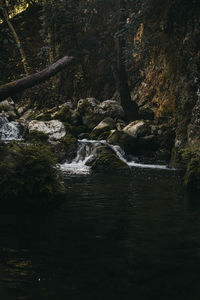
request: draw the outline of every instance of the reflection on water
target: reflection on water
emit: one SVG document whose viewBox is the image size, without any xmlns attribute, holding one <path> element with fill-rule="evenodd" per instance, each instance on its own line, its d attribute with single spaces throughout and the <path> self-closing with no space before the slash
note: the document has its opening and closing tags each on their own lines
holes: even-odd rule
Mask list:
<svg viewBox="0 0 200 300">
<path fill-rule="evenodd" d="M 189 200 L 185 195 L 178 175 L 175 171 L 137 169 L 130 175 L 103 175 L 71 177 L 66 178 L 66 182 L 69 192 L 68 201 L 52 212 L 36 214 L 15 214 L 1 213 L 0 224 L 0 299 L 7 300 L 22 299 L 26 300 L 45 299 L 51 300 L 60 299 L 86 300 L 101 299 L 137 299 L 141 300 L 158 299 L 199 299 L 200 295 L 199 279 L 200 267 L 200 213 L 199 206 L 193 203 L 193 195 Z"/>
</svg>

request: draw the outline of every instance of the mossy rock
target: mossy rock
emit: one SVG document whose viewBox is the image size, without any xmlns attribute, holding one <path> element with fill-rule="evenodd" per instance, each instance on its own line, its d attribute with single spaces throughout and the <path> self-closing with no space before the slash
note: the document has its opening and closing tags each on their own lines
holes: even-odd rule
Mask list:
<svg viewBox="0 0 200 300">
<path fill-rule="evenodd" d="M 76 156 L 77 150 L 77 138 L 71 135 L 72 134 L 67 134 L 56 143 L 50 146 L 57 160 L 57 162 L 61 163 L 67 159 L 72 159 Z"/>
<path fill-rule="evenodd" d="M 30 132 L 29 133 L 28 128 L 24 133 L 23 138 L 29 142 L 33 143 L 38 142 L 47 143 L 48 141 L 49 136 L 46 134 L 40 131 L 34 130 Z"/>
<path fill-rule="evenodd" d="M 122 170 L 125 171 L 129 170 L 129 168 L 127 164 L 118 158 L 115 154 L 111 153 L 106 153 L 108 154 L 102 153 L 104 154 L 100 154 L 93 163 L 91 167 L 92 170 L 103 172 L 122 171 Z"/>
<path fill-rule="evenodd" d="M 59 178 L 59 172 L 56 166 L 56 160 L 50 150 L 46 147 L 40 144 L 23 144 L 25 143 L 18 144 L 16 143 L 10 146 L 10 150 L 0 163 L 0 179 L 1 201 L 3 201 L 2 205 L 7 202 L 17 206 L 29 205 L 38 206 L 45 206 L 52 202 L 59 195 L 63 193 L 64 189 Z"/>
<path fill-rule="evenodd" d="M 51 114 L 50 112 L 45 112 L 47 113 L 42 113 L 35 117 L 36 120 L 41 121 L 50 121 L 52 119 Z"/>
<path fill-rule="evenodd" d="M 200 192 L 200 156 L 189 148 L 184 148 L 178 149 L 174 147 L 172 153 L 172 159 L 171 161 L 173 166 L 177 167 L 181 167 L 184 168 L 185 172 L 184 179 L 184 184 L 186 188 L 190 191 L 196 191 Z"/>
<path fill-rule="evenodd" d="M 78 111 L 73 109 L 66 105 L 64 105 L 56 112 L 52 115 L 54 119 L 56 119 L 63 122 L 69 122 L 70 124 L 78 126 L 81 125 L 81 117 Z"/>
<path fill-rule="evenodd" d="M 105 131 L 107 132 L 104 132 L 98 136 L 98 140 L 106 140 L 110 134 L 110 131 Z"/>
<path fill-rule="evenodd" d="M 61 110 L 59 110 L 55 113 L 53 117 L 58 120 L 64 122 L 69 120 L 71 114 L 71 110 L 70 110 L 69 106 L 64 106 L 59 109 Z"/>
<path fill-rule="evenodd" d="M 84 133 L 88 133 L 88 129 L 85 125 L 81 125 L 77 126 L 70 125 L 69 124 L 68 129 L 71 135 L 76 136 L 74 137 L 78 137 L 80 134 Z"/>
<path fill-rule="evenodd" d="M 199 191 L 200 193 L 200 158 L 195 157 L 191 158 L 191 159 L 187 165 L 186 172 L 184 178 L 184 183 L 188 190 L 193 191 Z"/>
</svg>

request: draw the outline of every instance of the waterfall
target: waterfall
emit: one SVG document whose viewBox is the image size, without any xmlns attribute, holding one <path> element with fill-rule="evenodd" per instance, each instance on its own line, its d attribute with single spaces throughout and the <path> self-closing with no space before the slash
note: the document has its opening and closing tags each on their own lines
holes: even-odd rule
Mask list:
<svg viewBox="0 0 200 300">
<path fill-rule="evenodd" d="M 90 172 L 90 168 L 87 164 L 88 162 L 97 157 L 97 150 L 100 146 L 105 145 L 111 148 L 119 158 L 119 159 L 123 161 L 130 167 L 144 168 L 159 169 L 169 169 L 166 165 L 146 164 L 135 162 L 134 160 L 130 161 L 128 161 L 125 155 L 125 153 L 121 147 L 117 145 L 112 145 L 108 143 L 104 140 L 99 141 L 95 140 L 90 140 L 84 139 L 82 140 L 78 140 L 78 147 L 77 154 L 75 158 L 72 162 L 67 161 L 64 163 L 60 165 L 60 169 L 65 172 L 71 174 L 89 174 Z"/>
<path fill-rule="evenodd" d="M 12 121 L 10 123 L 6 116 L 0 116 L 0 140 L 7 141 L 16 140 L 20 140 L 22 139 L 21 135 L 22 127 L 18 122 Z"/>
<path fill-rule="evenodd" d="M 90 160 L 96 157 L 96 149 L 101 145 L 106 143 L 106 141 L 102 141 L 90 140 L 82 139 L 84 140 L 78 140 L 78 145 L 77 154 L 75 158 L 72 162 L 67 161 L 63 164 L 60 165 L 61 170 L 62 170 L 68 173 L 75 174 L 89 174 L 90 172 L 90 168 L 86 163 Z"/>
</svg>

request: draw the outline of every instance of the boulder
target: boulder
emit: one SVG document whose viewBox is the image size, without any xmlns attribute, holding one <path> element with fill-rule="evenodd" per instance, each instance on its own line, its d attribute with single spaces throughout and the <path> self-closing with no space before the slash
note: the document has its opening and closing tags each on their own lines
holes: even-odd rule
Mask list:
<svg viewBox="0 0 200 300">
<path fill-rule="evenodd" d="M 98 136 L 102 135 L 105 132 L 107 132 L 115 128 L 116 126 L 115 121 L 111 118 L 109 117 L 105 119 L 98 124 L 93 130 L 91 134 L 91 136 L 98 138 Z"/>
<path fill-rule="evenodd" d="M 46 121 L 42 121 L 32 120 L 28 125 L 29 132 L 31 133 L 31 131 L 38 131 L 48 135 L 49 136 L 49 140 L 58 140 L 64 137 L 66 133 L 64 125 L 59 121 L 57 120 Z"/>
<path fill-rule="evenodd" d="M 113 130 L 112 131 L 107 139 L 107 142 L 114 145 L 118 145 L 124 150 L 127 155 L 130 154 L 135 154 L 136 151 L 138 147 L 138 141 L 137 137 L 135 137 L 123 131 Z"/>
<path fill-rule="evenodd" d="M 117 156 L 112 149 L 105 145 L 106 146 L 102 146 L 97 149 L 97 154 L 98 154 L 96 158 L 92 163 L 91 165 L 91 169 L 97 171 L 101 172 L 120 171 L 125 171 L 130 170 L 128 165 Z"/>
<path fill-rule="evenodd" d="M 130 123 L 125 127 L 123 129 L 124 132 L 136 137 L 137 135 L 137 131 L 142 127 L 145 125 L 145 121 L 141 120 L 137 120 L 135 121 L 134 121 Z"/>
<path fill-rule="evenodd" d="M 113 100 L 107 100 L 103 101 L 100 105 L 100 107 L 109 117 L 116 118 L 123 118 L 124 116 L 124 111 L 122 107 L 117 101 Z"/>
<path fill-rule="evenodd" d="M 51 117 L 53 119 L 59 120 L 64 122 L 68 122 L 73 125 L 79 125 L 80 123 L 80 112 L 79 114 L 78 110 L 74 110 L 73 111 L 71 102 L 67 102 L 60 106 L 59 105 L 59 109 L 52 114 Z"/>
<path fill-rule="evenodd" d="M 13 101 L 11 98 L 9 98 L 5 100 L 0 102 L 0 112 L 4 113 L 5 114 L 6 112 L 6 116 L 9 117 L 13 118 L 17 117 L 17 113 L 14 102 Z"/>
<path fill-rule="evenodd" d="M 59 163 L 62 163 L 67 160 L 65 159 L 71 160 L 76 157 L 77 151 L 77 139 L 73 136 L 70 134 L 66 134 L 64 137 L 55 142 L 51 145 L 51 150 L 53 151 L 54 155 Z"/>
<path fill-rule="evenodd" d="M 91 129 L 98 125 L 103 120 L 108 117 L 113 118 L 123 118 L 124 116 L 124 112 L 122 108 L 117 102 L 117 101 L 112 100 L 108 100 L 104 101 L 101 103 L 97 100 L 94 98 L 85 98 L 87 99 L 83 99 L 79 100 L 78 104 L 77 109 L 81 115 L 83 124 L 87 126 L 87 127 Z"/>
</svg>

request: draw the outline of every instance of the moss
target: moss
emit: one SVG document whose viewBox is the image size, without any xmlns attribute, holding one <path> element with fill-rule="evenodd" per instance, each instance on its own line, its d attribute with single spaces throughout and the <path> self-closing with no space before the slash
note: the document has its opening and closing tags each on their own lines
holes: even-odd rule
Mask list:
<svg viewBox="0 0 200 300">
<path fill-rule="evenodd" d="M 52 120 L 52 116 L 50 115 L 53 113 L 49 112 L 44 112 L 46 113 L 43 113 L 37 116 L 35 119 L 39 121 L 48 121 Z"/>
<path fill-rule="evenodd" d="M 14 143 L 11 147 L 7 155 L 0 164 L 0 180 L 1 200 L 6 200 L 19 201 L 15 204 L 30 203 L 36 205 L 42 205 L 47 204 L 59 194 L 63 191 L 63 187 L 59 179 L 59 172 L 56 167 L 56 161 L 51 151 L 47 147 L 40 144 L 36 145 L 30 144 L 20 144 Z"/>
<path fill-rule="evenodd" d="M 47 142 L 49 137 L 48 136 L 48 135 L 40 131 L 34 130 L 30 132 L 29 133 L 27 129 L 23 136 L 28 142 L 40 142 L 45 143 Z"/>
<path fill-rule="evenodd" d="M 77 126 L 70 125 L 68 128 L 69 132 L 74 136 L 77 137 L 82 133 L 88 133 L 88 129 L 85 125 L 81 125 Z"/>
<path fill-rule="evenodd" d="M 110 131 L 105 131 L 107 132 L 104 132 L 98 136 L 98 140 L 106 140 L 110 134 Z"/>
<path fill-rule="evenodd" d="M 77 138 L 76 138 L 70 134 L 68 134 L 66 135 L 55 144 L 50 146 L 53 152 L 55 157 L 59 163 L 60 163 L 67 159 L 65 158 L 71 159 L 75 157 L 76 156 L 77 146 Z"/>
<path fill-rule="evenodd" d="M 176 166 L 180 166 L 184 168 L 185 170 L 184 180 L 184 184 L 188 190 L 193 191 L 200 191 L 200 156 L 189 148 L 185 148 L 179 149 L 174 148 L 172 152 L 172 164 Z"/>
<path fill-rule="evenodd" d="M 109 153 L 105 153 L 98 155 L 98 156 L 94 162 L 91 167 L 93 170 L 100 171 L 114 171 L 125 170 L 129 170 L 129 168 L 127 164 L 118 158 L 115 154 Z"/>
<path fill-rule="evenodd" d="M 101 140 L 105 140 L 109 137 L 110 133 L 110 131 L 101 132 L 99 131 L 94 131 L 90 133 L 90 138 L 92 139 Z"/>
<path fill-rule="evenodd" d="M 174 147 L 172 150 L 172 155 L 171 162 L 173 166 L 177 167 L 181 167 L 186 168 L 187 165 L 190 161 L 195 155 L 196 154 L 192 152 L 190 148 L 184 148 L 178 149 Z"/>
<path fill-rule="evenodd" d="M 69 115 L 71 114 L 70 109 L 68 106 L 63 106 L 59 111 L 55 113 L 54 118 L 56 119 L 64 122 L 69 119 Z"/>
<path fill-rule="evenodd" d="M 186 172 L 184 178 L 184 183 L 188 190 L 193 191 L 200 191 L 200 158 L 194 157 L 192 157 L 189 161 L 187 165 Z"/>
</svg>

